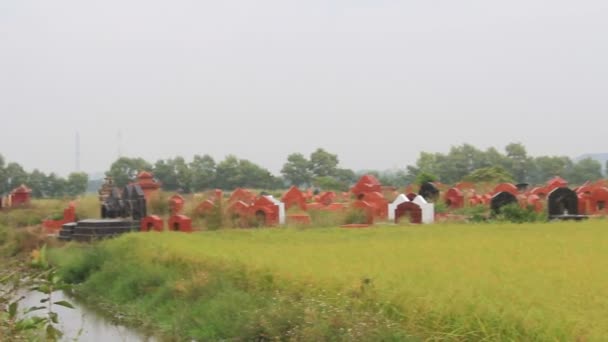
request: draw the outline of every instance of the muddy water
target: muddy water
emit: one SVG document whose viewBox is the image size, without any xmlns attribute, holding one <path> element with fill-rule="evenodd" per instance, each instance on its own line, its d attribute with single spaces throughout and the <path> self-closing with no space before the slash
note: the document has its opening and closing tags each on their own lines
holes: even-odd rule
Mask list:
<svg viewBox="0 0 608 342">
<path fill-rule="evenodd" d="M 62 341 L 102 342 L 139 341 L 159 342 L 159 340 L 141 331 L 113 322 L 112 318 L 103 315 L 73 298 L 66 296 L 61 290 L 53 293 L 52 298 L 54 302 L 61 300 L 66 300 L 73 304 L 75 308 L 71 309 L 56 305 L 52 309 L 58 313 L 60 323 L 59 328 L 64 334 Z M 46 298 L 44 294 L 36 292 L 28 292 L 22 295 L 26 297 L 20 302 L 20 308 L 24 309 L 28 307 L 37 306 L 42 306 L 45 304 L 40 304 L 40 299 Z M 41 310 L 34 313 L 38 315 L 43 315 L 45 311 Z"/>
</svg>

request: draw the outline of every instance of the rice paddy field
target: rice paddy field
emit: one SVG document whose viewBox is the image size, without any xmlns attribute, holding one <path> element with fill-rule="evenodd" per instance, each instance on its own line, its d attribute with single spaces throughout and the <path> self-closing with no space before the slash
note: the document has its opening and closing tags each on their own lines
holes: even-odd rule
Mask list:
<svg viewBox="0 0 608 342">
<path fill-rule="evenodd" d="M 305 298 L 321 298 L 327 305 L 337 307 L 335 314 L 344 318 L 344 310 L 360 315 L 377 316 L 394 330 L 404 331 L 407 335 L 359 335 L 359 338 L 431 340 L 477 340 L 598 341 L 608 339 L 608 220 L 591 220 L 587 222 L 571 222 L 524 224 L 443 224 L 424 226 L 389 226 L 364 229 L 323 228 L 296 229 L 223 230 L 190 234 L 174 233 L 142 233 L 132 234 L 88 248 L 72 245 L 56 252 L 55 259 L 68 278 L 81 278 L 83 291 L 132 308 L 140 314 L 146 314 L 161 322 L 176 307 L 162 313 L 161 303 L 174 300 L 177 293 L 188 293 L 184 304 L 204 321 L 217 325 L 230 316 L 222 318 L 217 308 L 207 308 L 196 314 L 197 301 L 205 302 L 204 287 L 226 290 L 226 282 L 213 283 L 214 274 L 232 274 L 232 283 L 239 282 L 241 291 L 260 294 L 281 293 L 294 300 L 280 305 L 300 306 Z M 229 338 L 234 326 L 197 333 L 191 324 L 188 337 L 202 339 Z M 244 299 L 232 309 L 268 311 L 266 304 L 247 305 L 248 300 Z M 271 336 L 286 340 L 290 327 Z M 300 331 L 299 340 L 308 340 L 316 336 Z M 323 311 L 322 321 L 332 321 L 332 313 Z M 295 316 L 293 320 L 307 319 L 305 312 Z M 371 324 L 367 319 L 359 324 Z"/>
</svg>

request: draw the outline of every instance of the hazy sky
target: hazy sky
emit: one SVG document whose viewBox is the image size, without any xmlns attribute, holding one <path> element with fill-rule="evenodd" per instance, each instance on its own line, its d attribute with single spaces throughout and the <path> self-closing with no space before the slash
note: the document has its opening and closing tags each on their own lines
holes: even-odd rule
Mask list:
<svg viewBox="0 0 608 342">
<path fill-rule="evenodd" d="M 65 174 L 75 169 L 75 133 L 81 132 L 81 169 L 88 172 L 107 170 L 118 153 L 118 136 L 121 131 L 123 156 L 141 156 L 149 160 L 207 153 L 220 160 L 227 154 L 235 154 L 278 172 L 290 152 L 309 153 L 319 146 L 339 155 L 342 167 L 384 169 L 413 164 L 420 151 L 447 152 L 450 146 L 467 142 L 482 148 L 493 146 L 501 149 L 511 141 L 523 142 L 531 154 L 561 154 L 573 157 L 588 152 L 608 152 L 608 0 L 476 0 L 324 0 L 259 0 L 171 1 L 1 0 L 0 9 L 0 154 L 30 170 L 34 168 Z"/>
</svg>

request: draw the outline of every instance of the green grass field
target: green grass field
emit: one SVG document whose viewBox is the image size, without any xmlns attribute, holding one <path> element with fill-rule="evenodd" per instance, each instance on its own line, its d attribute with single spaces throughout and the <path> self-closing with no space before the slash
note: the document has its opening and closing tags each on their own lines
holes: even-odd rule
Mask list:
<svg viewBox="0 0 608 342">
<path fill-rule="evenodd" d="M 268 282 L 274 291 L 323 299 L 327 304 L 344 308 L 340 302 L 363 301 L 356 312 L 380 316 L 407 332 L 411 337 L 424 340 L 604 340 L 608 333 L 608 223 L 605 219 L 579 223 L 444 225 L 384 227 L 354 230 L 340 229 L 304 229 L 223 230 L 190 234 L 174 233 L 137 233 L 102 243 L 91 252 L 76 246 L 58 251 L 54 258 L 67 276 L 83 281 L 83 290 L 131 307 L 139 314 L 148 313 L 160 321 L 175 307 L 157 315 L 159 303 L 175 299 L 175 291 L 189 292 L 187 304 L 195 313 L 202 287 L 212 286 L 214 274 L 231 274 L 232 283 L 239 283 L 239 289 L 251 293 L 262 291 Z M 190 336 L 227 337 L 220 330 L 209 333 L 189 332 Z M 206 308 L 200 315 L 209 318 L 215 308 Z M 269 307 L 243 304 L 242 310 Z M 308 339 L 315 335 L 299 334 L 300 339 Z M 214 288 L 226 290 L 219 281 Z M 300 298 L 291 305 L 303 305 Z M 323 320 L 332 320 L 331 314 L 327 314 Z M 129 289 L 137 284 L 139 290 Z"/>
</svg>

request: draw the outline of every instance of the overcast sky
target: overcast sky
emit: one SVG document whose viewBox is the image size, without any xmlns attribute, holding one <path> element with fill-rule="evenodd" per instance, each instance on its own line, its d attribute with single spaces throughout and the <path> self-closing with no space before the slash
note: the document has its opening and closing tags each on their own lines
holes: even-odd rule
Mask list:
<svg viewBox="0 0 608 342">
<path fill-rule="evenodd" d="M 118 154 L 140 156 L 151 161 L 181 155 L 189 159 L 195 154 L 209 154 L 219 160 L 229 153 L 256 162 L 278 173 L 289 152 L 308 154 L 319 146 L 339 155 L 342 166 L 354 169 L 386 169 L 414 163 L 420 151 L 447 152 L 451 146 L 467 142 L 482 148 L 494 146 L 502 150 L 508 142 L 523 142 L 531 155 L 557 154 L 575 157 L 583 153 L 608 152 L 608 0 L 475 0 L 305 0 L 225 0 L 205 1 L 103 0 L 1 0 L 0 9 L 0 154 L 23 165 L 29 172 L 34 168 L 66 174 L 75 169 L 75 134 L 80 133 L 82 171 L 105 171 Z"/>
</svg>

